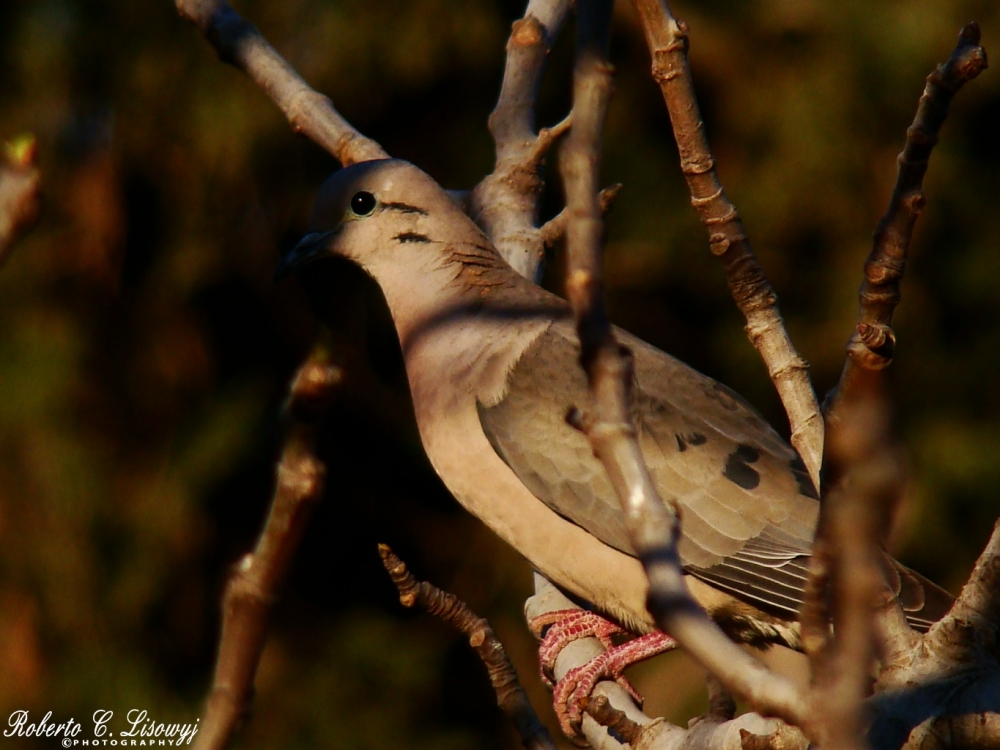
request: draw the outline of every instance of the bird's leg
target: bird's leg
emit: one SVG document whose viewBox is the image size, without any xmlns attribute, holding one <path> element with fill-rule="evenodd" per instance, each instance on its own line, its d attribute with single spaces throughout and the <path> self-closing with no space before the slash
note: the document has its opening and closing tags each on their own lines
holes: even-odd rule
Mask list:
<svg viewBox="0 0 1000 750">
<path fill-rule="evenodd" d="M 626 690 L 641 707 L 643 698 L 622 674 L 628 666 L 673 649 L 678 643 L 662 632 L 649 633 L 617 645 L 612 640 L 613 635 L 629 635 L 627 631 L 597 614 L 579 609 L 552 611 L 532 620 L 528 625 L 540 640 L 539 657 L 543 680 L 553 689 L 555 710 L 563 732 L 571 739 L 578 739 L 582 717 L 581 699 L 589 696 L 597 682 L 603 679 L 613 679 Z M 555 661 L 562 649 L 570 643 L 584 637 L 597 637 L 607 650 L 586 664 L 571 670 L 553 686 Z"/>
</svg>

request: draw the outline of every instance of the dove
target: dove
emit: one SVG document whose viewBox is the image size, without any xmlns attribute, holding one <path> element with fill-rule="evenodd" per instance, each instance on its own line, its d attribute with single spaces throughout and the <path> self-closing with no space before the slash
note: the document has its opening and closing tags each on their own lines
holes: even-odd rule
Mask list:
<svg viewBox="0 0 1000 750">
<path fill-rule="evenodd" d="M 521 277 L 500 256 L 486 236 L 431 177 L 407 161 L 378 160 L 341 168 L 322 186 L 314 204 L 309 233 L 278 265 L 278 278 L 321 256 L 340 256 L 357 264 L 380 285 L 399 337 L 421 441 L 433 467 L 455 498 L 518 552 L 541 574 L 627 632 L 640 635 L 657 633 L 645 603 L 648 583 L 629 541 L 623 511 L 602 465 L 593 455 L 588 439 L 565 421 L 571 407 L 587 410 L 592 399 L 581 367 L 573 313 L 566 301 Z M 662 498 L 678 507 L 683 527 L 678 549 L 691 594 L 730 637 L 747 644 L 799 647 L 798 618 L 819 509 L 818 494 L 799 456 L 749 405 L 727 387 L 618 328 L 615 335 L 634 355 L 633 413 L 643 454 Z M 952 600 L 945 591 L 885 555 L 884 571 L 912 626 L 922 631 L 946 612 Z M 664 634 L 658 634 L 657 651 L 672 646 Z M 610 676 L 620 677 L 620 663 Z"/>
</svg>

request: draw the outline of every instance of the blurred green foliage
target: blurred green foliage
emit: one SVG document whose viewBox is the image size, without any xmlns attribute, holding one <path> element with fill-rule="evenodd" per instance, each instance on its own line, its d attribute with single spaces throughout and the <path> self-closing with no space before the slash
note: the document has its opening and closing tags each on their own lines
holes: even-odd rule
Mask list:
<svg viewBox="0 0 1000 750">
<path fill-rule="evenodd" d="M 345 394 L 332 412 L 322 442 L 330 483 L 274 617 L 273 634 L 261 666 L 255 711 L 239 740 L 239 747 L 516 747 L 473 655 L 444 625 L 401 612 L 375 552 L 376 541 L 390 541 L 418 573 L 453 591 L 493 621 L 517 662 L 536 707 L 547 703 L 519 610 L 531 582 L 523 562 L 457 508 L 426 463 L 416 437 L 395 339 L 377 290 L 359 273 L 329 262 L 297 283 L 271 284 L 275 259 L 302 234 L 312 192 L 336 163 L 291 131 L 268 99 L 244 76 L 223 64 L 167 0 L 9 0 L 0 6 L 0 136 L 37 135 L 45 196 L 42 219 L 0 271 L 0 719 L 18 708 L 86 722 L 95 710 L 143 708 L 161 720 L 194 721 L 207 688 L 218 630 L 218 602 L 229 566 L 251 545 L 266 510 L 280 437 L 277 415 L 287 380 L 316 332 L 314 308 L 335 328 L 349 366 Z M 894 179 L 895 161 L 927 73 L 950 53 L 959 27 L 972 17 L 982 22 L 987 50 L 1000 50 L 1000 8 L 992 0 L 713 0 L 674 8 L 692 27 L 692 65 L 719 167 L 821 393 L 836 381 L 855 311 L 861 265 Z M 933 158 L 897 323 L 899 352 L 892 370 L 901 436 L 912 456 L 912 476 L 893 544 L 902 558 L 953 589 L 962 583 L 997 514 L 1000 485 L 1000 224 L 990 219 L 1000 196 L 1000 84 L 990 70 L 960 94 Z M 508 24 L 524 10 L 519 4 L 436 0 L 254 0 L 237 6 L 346 117 L 394 154 L 418 163 L 448 187 L 469 187 L 490 168 L 492 153 L 484 122 L 496 98 Z M 615 321 L 743 392 L 783 430 L 784 418 L 686 198 L 662 100 L 648 73 L 648 55 L 629 6 L 618 4 L 612 53 L 619 72 L 606 140 L 605 177 L 626 184 L 609 223 L 608 264 Z M 677 718 L 698 704 L 697 671 L 676 658 L 666 666 L 690 685 L 663 687 L 662 669 L 639 676 L 655 708 Z M 538 111 L 542 125 L 560 119 L 569 103 L 570 29 L 553 52 Z M 552 169 L 545 211 L 559 209 L 558 182 Z M 547 282 L 559 287 L 558 252 Z"/>
</svg>

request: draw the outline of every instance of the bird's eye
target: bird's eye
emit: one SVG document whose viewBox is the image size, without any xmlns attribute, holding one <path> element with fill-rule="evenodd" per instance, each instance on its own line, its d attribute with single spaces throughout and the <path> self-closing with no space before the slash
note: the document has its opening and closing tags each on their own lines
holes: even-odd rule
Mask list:
<svg viewBox="0 0 1000 750">
<path fill-rule="evenodd" d="M 377 200 L 372 193 L 365 191 L 359 191 L 352 196 L 350 204 L 352 212 L 359 216 L 366 216 L 371 214 L 377 206 Z"/>
</svg>

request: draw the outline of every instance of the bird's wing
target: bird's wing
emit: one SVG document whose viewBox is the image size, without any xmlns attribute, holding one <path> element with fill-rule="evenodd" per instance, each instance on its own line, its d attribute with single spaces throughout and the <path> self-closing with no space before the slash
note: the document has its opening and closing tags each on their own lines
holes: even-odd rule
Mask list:
<svg viewBox="0 0 1000 750">
<path fill-rule="evenodd" d="M 651 473 L 663 498 L 676 500 L 682 512 L 681 557 L 687 571 L 718 587 L 785 618 L 793 618 L 798 611 L 818 508 L 815 491 L 795 452 L 744 402 L 730 390 L 621 330 L 618 339 L 634 350 L 636 367 L 635 406 L 640 442 Z M 497 403 L 479 404 L 481 425 L 494 448 L 532 493 L 552 509 L 615 548 L 632 554 L 619 502 L 586 437 L 568 425 L 565 418 L 570 407 L 588 408 L 590 400 L 586 379 L 578 364 L 579 347 L 571 320 L 558 320 L 530 347 L 510 373 L 507 391 Z"/>
</svg>

